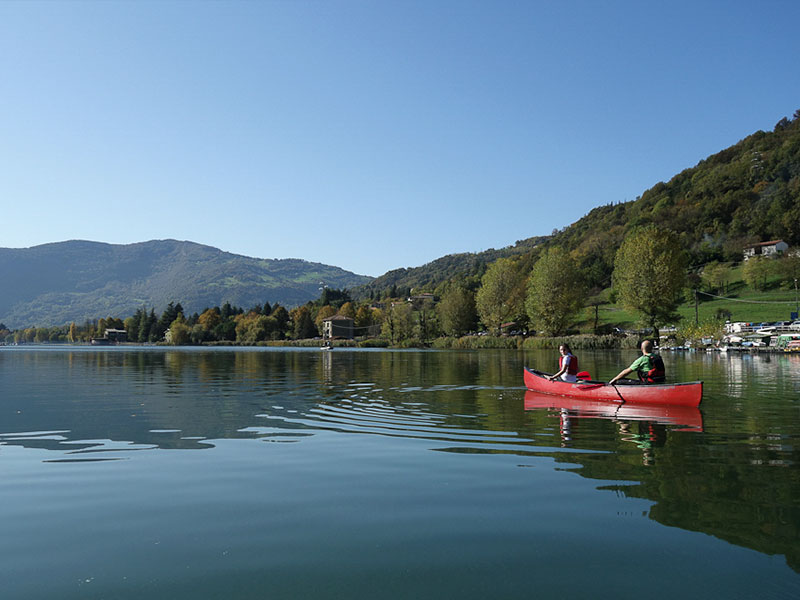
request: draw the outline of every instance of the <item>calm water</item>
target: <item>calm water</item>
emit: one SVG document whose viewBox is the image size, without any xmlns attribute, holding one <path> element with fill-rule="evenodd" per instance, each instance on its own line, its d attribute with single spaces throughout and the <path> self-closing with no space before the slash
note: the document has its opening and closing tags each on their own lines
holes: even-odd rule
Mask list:
<svg viewBox="0 0 800 600">
<path fill-rule="evenodd" d="M 551 406 L 522 387 L 523 364 L 553 371 L 555 352 L 443 352 L 21 348 L 1 348 L 0 361 L 0 588 L 7 599 L 360 598 L 800 598 L 800 356 L 665 355 L 668 368 L 678 380 L 705 380 L 705 395 L 700 411 L 638 413 L 629 409 Z M 582 353 L 581 367 L 606 380 L 634 359 L 634 352 Z"/>
</svg>

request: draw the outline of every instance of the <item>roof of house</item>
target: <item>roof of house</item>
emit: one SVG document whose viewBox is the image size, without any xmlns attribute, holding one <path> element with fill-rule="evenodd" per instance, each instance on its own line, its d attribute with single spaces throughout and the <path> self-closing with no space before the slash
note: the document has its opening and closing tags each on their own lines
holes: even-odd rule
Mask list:
<svg viewBox="0 0 800 600">
<path fill-rule="evenodd" d="M 353 319 L 352 318 L 341 315 L 336 315 L 329 317 L 322 320 L 323 322 L 328 321 L 332 321 L 336 320 L 340 321 L 345 320 L 349 321 L 353 321 Z"/>
<path fill-rule="evenodd" d="M 772 240 L 774 241 L 770 241 L 753 244 L 747 246 L 747 248 L 751 248 L 775 245 L 784 241 L 782 240 Z"/>
</svg>

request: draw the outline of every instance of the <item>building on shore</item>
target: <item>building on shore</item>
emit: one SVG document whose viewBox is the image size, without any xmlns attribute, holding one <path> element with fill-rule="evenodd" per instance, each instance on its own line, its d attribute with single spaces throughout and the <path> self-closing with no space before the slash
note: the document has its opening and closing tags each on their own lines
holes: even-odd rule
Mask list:
<svg viewBox="0 0 800 600">
<path fill-rule="evenodd" d="M 323 339 L 354 339 L 354 319 L 340 315 L 333 316 L 322 320 L 323 328 Z"/>
</svg>

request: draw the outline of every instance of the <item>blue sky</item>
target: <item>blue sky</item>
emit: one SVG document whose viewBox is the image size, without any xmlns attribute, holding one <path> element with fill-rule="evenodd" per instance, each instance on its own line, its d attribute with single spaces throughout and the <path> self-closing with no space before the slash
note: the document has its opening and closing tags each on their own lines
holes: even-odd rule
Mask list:
<svg viewBox="0 0 800 600">
<path fill-rule="evenodd" d="M 760 129 L 768 130 L 800 107 L 800 3 L 793 0 L 657 2 L 627 1 L 341 1 L 251 2 L 0 2 L 0 247 L 25 247 L 73 238 L 122 243 L 169 238 L 190 240 L 244 255 L 266 258 L 301 258 L 375 276 L 395 268 L 418 266 L 447 254 L 498 248 L 569 225 L 598 205 L 634 199 L 646 189 Z"/>
</svg>

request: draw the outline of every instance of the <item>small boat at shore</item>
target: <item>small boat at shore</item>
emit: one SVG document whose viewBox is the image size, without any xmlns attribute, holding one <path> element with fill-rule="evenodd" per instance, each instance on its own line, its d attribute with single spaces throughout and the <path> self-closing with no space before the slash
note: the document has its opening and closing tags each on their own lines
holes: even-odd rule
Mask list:
<svg viewBox="0 0 800 600">
<path fill-rule="evenodd" d="M 675 405 L 693 407 L 698 407 L 702 399 L 703 385 L 702 381 L 668 384 L 646 384 L 631 380 L 620 380 L 614 386 L 602 381 L 582 380 L 576 383 L 565 382 L 560 380 L 550 381 L 549 374 L 525 367 L 524 372 L 524 382 L 527 389 L 539 393 L 610 402 L 667 405 Z"/>
</svg>

